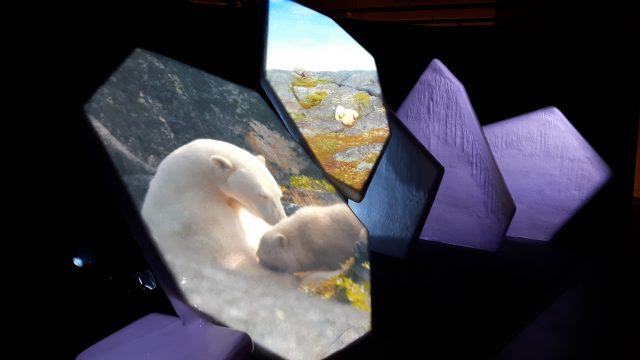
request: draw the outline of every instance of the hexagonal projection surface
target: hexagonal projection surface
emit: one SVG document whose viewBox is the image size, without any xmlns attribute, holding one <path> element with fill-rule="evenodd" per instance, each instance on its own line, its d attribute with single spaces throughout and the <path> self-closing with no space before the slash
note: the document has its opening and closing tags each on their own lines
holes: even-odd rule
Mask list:
<svg viewBox="0 0 640 360">
<path fill-rule="evenodd" d="M 488 250 L 495 250 L 504 236 L 515 211 L 515 206 L 485 139 L 464 87 L 442 63 L 436 59 L 433 60 L 398 110 L 398 116 L 414 134 L 445 168 L 444 176 L 432 208 L 421 235 L 424 239 Z"/>
<path fill-rule="evenodd" d="M 366 190 L 367 184 L 389 134 L 388 123 L 374 60 L 371 55 L 330 18 L 288 0 L 269 1 L 268 25 L 263 86 L 293 134 L 302 140 L 333 182 L 347 197 L 359 201 Z"/>
<path fill-rule="evenodd" d="M 443 175 L 444 169 L 435 159 L 412 135 L 390 111 L 390 124 L 393 134 L 383 154 L 378 167 L 372 178 L 370 187 L 362 201 L 358 203 L 349 200 L 349 206 L 363 222 L 369 231 L 370 250 L 401 258 L 405 258 L 411 242 L 418 237 L 429 212 Z"/>
<path fill-rule="evenodd" d="M 516 203 L 517 211 L 506 235 L 513 237 L 519 237 L 540 240 L 548 240 L 607 182 L 611 175 L 610 169 L 557 108 L 550 107 L 489 125 L 483 128 L 492 151 Z"/>
<path fill-rule="evenodd" d="M 146 51 L 136 50 L 96 93 L 85 107 L 86 113 L 141 214 L 162 256 L 187 303 L 223 323 L 248 333 L 256 342 L 283 357 L 298 359 L 321 358 L 338 350 L 366 333 L 370 327 L 369 273 L 366 246 L 366 230 L 303 150 L 290 136 L 280 120 L 257 93 L 172 60 Z"/>
</svg>

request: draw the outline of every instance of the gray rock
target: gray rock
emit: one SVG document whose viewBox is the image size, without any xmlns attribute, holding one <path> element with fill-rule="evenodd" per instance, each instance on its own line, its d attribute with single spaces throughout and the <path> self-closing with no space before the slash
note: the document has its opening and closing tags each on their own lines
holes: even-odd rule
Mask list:
<svg viewBox="0 0 640 360">
<path fill-rule="evenodd" d="M 381 95 L 381 90 L 378 79 L 377 72 L 375 71 L 355 70 L 357 71 L 346 71 L 324 72 L 318 72 L 317 77 L 331 80 L 333 82 L 339 85 L 349 87 L 359 91 L 364 91 L 373 96 L 380 97 Z"/>
<path fill-rule="evenodd" d="M 277 71 L 268 71 L 266 78 L 271 85 L 274 92 L 286 109 L 288 113 L 292 114 L 299 113 L 303 110 L 299 104 L 291 89 L 291 82 L 294 77 L 292 72 L 288 72 L 276 70 Z"/>
<path fill-rule="evenodd" d="M 222 79 L 164 57 L 142 50 L 135 50 L 130 56 L 95 94 L 85 106 L 85 112 L 102 141 L 121 175 L 153 175 L 159 162 L 173 150 L 197 138 L 209 138 L 227 141 L 267 158 L 269 167 L 278 183 L 288 183 L 290 176 L 302 174 L 319 179 L 323 178 L 323 172 L 314 165 L 304 150 L 292 140 L 290 135 L 280 120 L 257 93 L 228 82 Z M 140 194 L 140 183 L 129 188 L 136 204 L 141 205 L 144 194 Z M 284 80 L 285 73 L 275 72 L 276 78 L 290 83 L 291 80 Z M 337 194 L 332 194 L 334 201 L 342 201 Z"/>
<path fill-rule="evenodd" d="M 324 71 L 313 74 L 313 78 L 302 79 L 295 71 L 275 70 L 267 70 L 266 76 L 269 86 L 278 98 L 284 109 L 290 116 L 303 138 L 317 148 L 328 141 L 335 142 L 332 150 L 329 146 L 321 148 L 323 160 L 335 154 L 330 151 L 344 151 L 345 146 L 358 146 L 372 141 L 365 135 L 375 129 L 388 129 L 387 113 L 381 97 L 381 92 L 376 71 Z M 369 176 L 372 166 L 362 163 L 355 169 L 337 169 L 328 164 L 323 165 L 329 174 L 338 179 L 350 179 L 354 172 L 358 173 L 358 179 L 348 184 L 335 184 L 351 199 L 361 199 L 362 178 Z M 335 119 L 335 113 L 338 106 L 357 111 L 358 117 L 353 125 L 347 126 Z M 312 139 L 310 138 L 326 134 L 332 134 L 328 137 Z M 378 131 L 376 135 L 383 133 Z"/>
<path fill-rule="evenodd" d="M 364 171 L 369 171 L 374 168 L 373 167 L 374 164 L 373 163 L 361 162 L 356 166 L 356 170 L 361 172 Z"/>
<path fill-rule="evenodd" d="M 269 70 L 266 77 L 282 104 L 293 119 L 301 132 L 306 137 L 329 132 L 343 131 L 347 134 L 353 135 L 379 128 L 387 128 L 387 117 L 384 105 L 380 97 L 380 90 L 377 80 L 377 75 L 375 71 L 355 71 L 321 72 L 317 74 L 316 79 L 328 81 L 332 83 L 320 83 L 314 87 L 290 86 L 297 76 L 292 72 L 281 70 Z M 356 110 L 360 116 L 355 125 L 350 128 L 343 126 L 340 122 L 335 120 L 335 109 L 339 106 Z M 304 110 L 300 103 L 305 102 L 308 97 L 321 92 L 326 93 L 326 97 L 317 105 Z M 369 98 L 363 102 L 356 99 L 356 94 L 365 93 Z"/>
<path fill-rule="evenodd" d="M 283 203 L 283 205 L 286 215 L 289 216 L 293 215 L 300 207 L 298 204 L 292 203 Z"/>
<path fill-rule="evenodd" d="M 152 175 L 143 174 L 141 175 L 127 175 L 122 177 L 123 182 L 129 191 L 132 197 L 135 204 L 138 208 L 141 208 L 150 182 L 153 177 Z"/>
<path fill-rule="evenodd" d="M 375 129 L 388 128 L 387 112 L 381 100 L 376 97 L 372 97 L 372 107 L 371 111 L 361 115 L 361 117 L 352 128 L 346 128 L 345 133 L 352 135 L 369 131 Z"/>
<path fill-rule="evenodd" d="M 379 143 L 375 144 L 369 144 L 357 147 L 351 148 L 345 151 L 338 153 L 334 155 L 334 159 L 338 161 L 347 162 L 355 161 L 359 160 L 363 158 L 367 155 L 371 153 L 379 153 L 382 149 L 384 144 Z"/>
</svg>

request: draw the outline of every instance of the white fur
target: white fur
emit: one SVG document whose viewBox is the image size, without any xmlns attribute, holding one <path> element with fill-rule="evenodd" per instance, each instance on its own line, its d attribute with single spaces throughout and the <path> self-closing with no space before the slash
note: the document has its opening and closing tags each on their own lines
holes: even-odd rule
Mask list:
<svg viewBox="0 0 640 360">
<path fill-rule="evenodd" d="M 328 270 L 340 269 L 340 264 L 353 255 L 355 246 L 358 241 L 367 242 L 367 233 L 365 228 L 351 211 L 347 205 L 342 203 L 329 206 L 308 206 L 299 210 L 291 216 L 277 224 L 262 236 L 257 254 L 261 264 L 270 268 L 291 273 L 303 271 Z"/>
<path fill-rule="evenodd" d="M 349 127 L 354 125 L 359 116 L 358 112 L 352 109 L 347 109 L 340 105 L 335 109 L 335 119 L 341 122 L 345 126 L 349 126 Z"/>
<path fill-rule="evenodd" d="M 270 230 L 273 226 L 267 223 L 261 218 L 257 217 L 242 207 L 239 211 L 239 215 L 240 221 L 245 232 L 244 240 L 246 244 L 250 247 L 253 252 L 257 251 L 261 237 L 263 236 L 263 234 Z"/>
<path fill-rule="evenodd" d="M 187 251 L 205 261 L 214 261 L 228 268 L 238 268 L 247 262 L 255 262 L 255 249 L 261 236 L 270 226 L 266 223 L 275 224 L 286 217 L 280 201 L 282 193 L 275 180 L 266 167 L 263 158 L 252 154 L 230 143 L 207 139 L 199 139 L 191 142 L 175 150 L 161 162 L 150 184 L 142 209 L 142 215 L 154 239 L 166 257 Z"/>
</svg>

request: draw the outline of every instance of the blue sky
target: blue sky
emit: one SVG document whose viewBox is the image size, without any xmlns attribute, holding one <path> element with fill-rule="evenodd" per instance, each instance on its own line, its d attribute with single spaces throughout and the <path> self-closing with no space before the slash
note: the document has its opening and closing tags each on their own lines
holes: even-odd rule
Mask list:
<svg viewBox="0 0 640 360">
<path fill-rule="evenodd" d="M 277 69 L 292 70 L 295 66 L 314 71 L 363 70 L 375 70 L 375 59 L 332 20 L 325 16 L 288 0 L 271 0 L 269 7 L 269 24 L 267 48 L 267 69 Z"/>
</svg>

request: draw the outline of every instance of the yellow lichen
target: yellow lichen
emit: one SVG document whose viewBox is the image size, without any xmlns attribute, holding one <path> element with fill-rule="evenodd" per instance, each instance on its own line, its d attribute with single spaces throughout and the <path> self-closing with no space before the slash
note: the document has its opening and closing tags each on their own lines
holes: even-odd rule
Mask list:
<svg viewBox="0 0 640 360">
<path fill-rule="evenodd" d="M 342 270 L 339 275 L 314 283 L 302 285 L 300 289 L 305 292 L 319 296 L 323 299 L 335 299 L 341 301 L 347 301 L 355 308 L 362 311 L 371 311 L 370 283 L 366 281 L 362 283 L 358 283 L 346 275 L 355 263 L 354 257 L 351 257 L 341 265 Z M 360 266 L 365 266 L 363 262 Z"/>
<path fill-rule="evenodd" d="M 357 165 L 362 162 L 371 163 L 375 163 L 379 155 L 378 153 L 372 153 L 368 154 L 362 159 L 349 162 L 344 162 L 338 161 L 333 158 L 335 154 L 339 153 L 352 148 L 369 144 L 384 143 L 389 135 L 389 128 L 377 128 L 367 132 L 358 134 L 334 133 L 326 133 L 313 136 L 307 138 L 307 142 L 311 150 L 326 172 L 348 185 L 356 189 L 361 189 L 368 178 L 370 171 L 357 171 Z"/>
<path fill-rule="evenodd" d="M 371 311 L 370 298 L 370 283 L 366 282 L 359 284 L 347 277 L 339 277 L 338 287 L 339 286 L 344 289 L 347 298 L 350 302 L 353 307 L 359 310 L 366 311 Z"/>
<path fill-rule="evenodd" d="M 335 188 L 327 181 L 323 179 L 317 179 L 310 177 L 302 175 L 294 175 L 289 178 L 290 186 L 302 190 L 319 191 L 336 192 Z"/>
<path fill-rule="evenodd" d="M 353 95 L 357 105 L 358 109 L 358 110 L 362 111 L 365 108 L 371 104 L 371 97 L 368 93 L 364 92 L 359 92 Z"/>
</svg>

